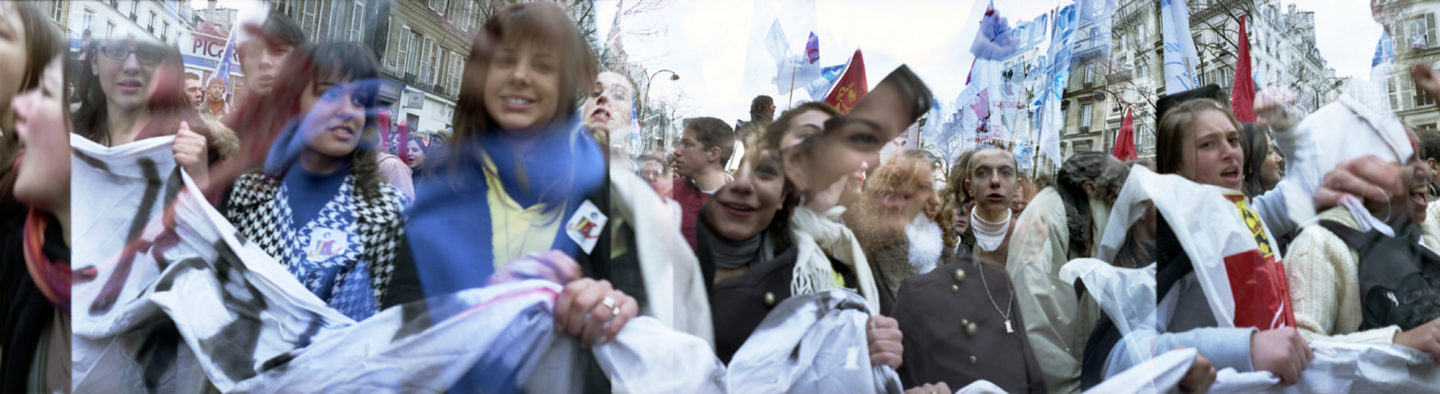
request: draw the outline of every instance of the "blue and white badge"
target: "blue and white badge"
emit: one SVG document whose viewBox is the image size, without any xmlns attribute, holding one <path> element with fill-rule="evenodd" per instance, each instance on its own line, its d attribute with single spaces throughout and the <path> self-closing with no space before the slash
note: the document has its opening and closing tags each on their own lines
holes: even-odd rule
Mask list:
<svg viewBox="0 0 1440 394">
<path fill-rule="evenodd" d="M 310 235 L 309 242 L 305 250 L 307 260 L 313 262 L 323 262 L 335 256 L 344 254 L 347 250 L 349 245 L 348 236 L 345 232 L 328 228 L 315 228 Z"/>
<path fill-rule="evenodd" d="M 581 247 L 586 254 L 590 254 L 594 248 L 608 220 L 607 216 L 602 213 L 591 201 L 586 200 L 566 222 L 566 234 Z"/>
</svg>

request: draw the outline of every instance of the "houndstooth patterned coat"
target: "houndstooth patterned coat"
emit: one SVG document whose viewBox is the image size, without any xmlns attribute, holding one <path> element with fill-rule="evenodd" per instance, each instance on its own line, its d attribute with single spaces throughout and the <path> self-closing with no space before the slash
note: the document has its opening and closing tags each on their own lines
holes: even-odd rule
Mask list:
<svg viewBox="0 0 1440 394">
<path fill-rule="evenodd" d="M 376 305 L 380 309 L 396 304 L 394 294 L 390 294 L 393 284 L 397 247 L 404 236 L 401 212 L 408 200 L 399 189 L 387 183 L 382 183 L 383 198 L 379 200 L 364 198 L 354 184 L 354 175 L 346 177 L 340 190 L 344 193 L 338 200 L 347 205 L 354 216 L 353 221 L 345 218 L 330 218 L 336 213 L 326 207 L 314 221 L 330 223 L 353 223 L 353 233 L 360 237 L 358 248 L 353 252 L 369 271 L 360 275 L 342 275 L 334 281 L 330 293 L 336 300 L 327 302 L 343 311 L 356 304 Z M 304 244 L 300 238 L 308 236 L 301 233 L 307 224 L 293 224 L 288 205 L 272 203 L 282 196 L 282 181 L 259 173 L 248 173 L 237 179 L 227 204 L 226 215 L 246 239 L 257 243 L 270 255 L 287 266 L 296 252 L 291 247 Z M 368 278 L 373 300 L 347 300 L 342 297 L 353 292 L 343 291 L 347 278 Z"/>
</svg>

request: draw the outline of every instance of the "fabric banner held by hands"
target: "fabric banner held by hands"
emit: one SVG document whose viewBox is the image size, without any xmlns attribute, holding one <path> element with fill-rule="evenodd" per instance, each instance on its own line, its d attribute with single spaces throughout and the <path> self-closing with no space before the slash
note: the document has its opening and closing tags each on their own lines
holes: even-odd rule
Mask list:
<svg viewBox="0 0 1440 394">
<path fill-rule="evenodd" d="M 556 378 L 566 372 L 535 368 L 550 356 L 576 353 L 574 341 L 555 333 L 551 311 L 561 286 L 549 281 L 529 280 L 460 291 L 387 309 L 358 323 L 329 308 L 256 244 L 245 240 L 201 196 L 193 182 L 174 165 L 169 137 L 150 138 L 113 148 L 75 136 L 71 175 L 76 188 L 95 192 L 75 195 L 74 234 L 94 241 L 75 248 L 77 269 L 94 274 L 77 280 L 74 289 L 74 389 L 78 392 L 198 392 L 210 385 L 223 392 L 442 391 L 510 392 L 577 380 Z M 597 348 L 595 354 L 611 381 L 632 391 L 720 392 L 719 378 L 725 372 L 717 359 L 676 359 L 672 349 L 709 349 L 706 340 L 677 332 L 646 316 L 631 321 L 616 341 Z M 451 387 L 472 367 L 489 371 L 478 387 Z M 673 378 L 660 382 L 645 378 L 662 369 Z M 550 365 L 574 366 L 573 361 Z"/>
</svg>

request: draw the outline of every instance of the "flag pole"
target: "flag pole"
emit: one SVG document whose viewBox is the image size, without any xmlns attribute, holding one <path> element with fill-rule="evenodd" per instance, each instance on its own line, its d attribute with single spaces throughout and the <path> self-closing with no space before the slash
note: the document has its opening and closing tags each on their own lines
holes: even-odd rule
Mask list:
<svg viewBox="0 0 1440 394">
<path fill-rule="evenodd" d="M 792 64 L 792 78 L 790 88 L 789 97 L 787 100 L 787 108 L 793 105 L 793 95 L 796 72 L 798 68 L 798 63 L 794 63 L 796 64 Z"/>
</svg>

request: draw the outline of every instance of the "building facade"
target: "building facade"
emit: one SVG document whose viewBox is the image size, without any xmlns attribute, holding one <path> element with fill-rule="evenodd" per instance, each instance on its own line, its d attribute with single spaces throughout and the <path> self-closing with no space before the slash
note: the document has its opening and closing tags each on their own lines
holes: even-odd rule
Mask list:
<svg viewBox="0 0 1440 394">
<path fill-rule="evenodd" d="M 64 30 L 72 42 L 72 50 L 91 40 L 135 38 L 149 39 L 170 45 L 179 45 L 194 26 L 194 13 L 188 1 L 176 0 L 152 1 L 120 0 L 90 0 L 69 2 L 68 21 Z M 44 9 L 45 3 L 36 3 Z"/>
<path fill-rule="evenodd" d="M 381 74 L 386 79 L 378 98 L 391 106 L 394 121 L 406 120 L 412 132 L 432 134 L 450 134 L 453 129 L 452 121 L 471 42 L 488 17 L 501 9 L 530 1 L 504 0 L 272 0 L 273 8 L 293 18 L 312 41 L 357 41 L 374 50 L 381 65 Z M 589 15 L 591 0 L 573 0 L 560 3 L 580 25 L 582 32 L 595 32 L 593 15 Z M 586 37 L 593 44 L 595 38 Z"/>
<path fill-rule="evenodd" d="M 1155 151 L 1155 104 L 1164 94 L 1163 55 L 1159 0 L 1121 0 L 1109 16 L 1109 56 L 1084 56 L 1090 53 L 1103 51 L 1082 46 L 1087 33 L 1079 29 L 1069 88 L 1065 95 L 1066 126 L 1062 136 L 1062 150 L 1065 156 L 1080 152 L 1111 150 L 1127 109 L 1133 110 L 1136 147 L 1141 158 L 1153 158 Z M 1293 5 L 1283 8 L 1278 0 L 1193 0 L 1188 3 L 1191 32 L 1200 62 L 1195 67 L 1198 83 L 1218 85 L 1228 94 L 1235 78 L 1240 16 L 1245 14 L 1250 48 L 1252 76 L 1260 89 L 1264 86 L 1284 86 L 1296 93 L 1298 105 L 1312 111 L 1337 97 L 1342 82 L 1328 66 L 1315 45 L 1315 25 L 1313 12 L 1297 10 Z M 1083 0 L 1076 3 L 1083 8 L 1090 2 L 1093 12 L 1103 12 L 1104 0 Z M 1089 34 L 1091 40 L 1108 35 L 1103 28 Z"/>
<path fill-rule="evenodd" d="M 1436 15 L 1440 12 L 1440 4 L 1433 1 L 1392 0 L 1384 1 L 1385 9 L 1383 26 L 1392 38 L 1396 54 L 1395 67 L 1386 82 L 1391 106 L 1408 125 L 1417 129 L 1435 130 L 1440 122 L 1440 112 L 1436 111 L 1437 103 L 1414 85 L 1409 70 L 1412 64 L 1426 64 L 1433 68 L 1440 67 L 1440 45 L 1437 41 Z"/>
</svg>

